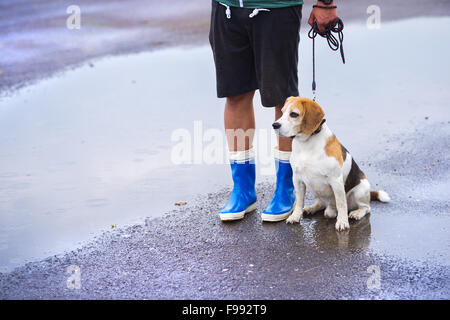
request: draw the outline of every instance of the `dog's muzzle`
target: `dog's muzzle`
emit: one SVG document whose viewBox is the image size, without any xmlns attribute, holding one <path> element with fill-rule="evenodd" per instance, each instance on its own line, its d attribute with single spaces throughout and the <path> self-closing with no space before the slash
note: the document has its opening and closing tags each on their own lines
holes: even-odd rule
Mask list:
<svg viewBox="0 0 450 320">
<path fill-rule="evenodd" d="M 275 130 L 280 128 L 281 126 L 282 125 L 278 122 L 274 122 L 272 125 L 273 129 L 275 129 Z"/>
</svg>

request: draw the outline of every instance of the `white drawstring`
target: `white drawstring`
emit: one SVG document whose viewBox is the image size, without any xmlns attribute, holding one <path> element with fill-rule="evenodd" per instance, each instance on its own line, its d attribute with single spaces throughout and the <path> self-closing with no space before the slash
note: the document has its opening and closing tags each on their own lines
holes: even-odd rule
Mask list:
<svg viewBox="0 0 450 320">
<path fill-rule="evenodd" d="M 249 16 L 249 18 L 253 18 L 254 17 L 261 11 L 270 11 L 269 9 L 261 8 L 255 8 Z"/>
<path fill-rule="evenodd" d="M 250 13 L 249 18 L 253 18 L 254 17 L 261 11 L 270 11 L 269 9 L 261 8 L 256 8 Z M 221 2 L 218 3 L 220 4 L 226 8 L 225 12 L 226 14 L 227 19 L 231 19 L 231 9 L 228 5 Z"/>
<path fill-rule="evenodd" d="M 231 11 L 230 6 L 227 5 L 223 3 L 219 2 L 222 5 L 226 7 L 226 10 L 225 11 L 227 19 L 231 19 Z"/>
</svg>

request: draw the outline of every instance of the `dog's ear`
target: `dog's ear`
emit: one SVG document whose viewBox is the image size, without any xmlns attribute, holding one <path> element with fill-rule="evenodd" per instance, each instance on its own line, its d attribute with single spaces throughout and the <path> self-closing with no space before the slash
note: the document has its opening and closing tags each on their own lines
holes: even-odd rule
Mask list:
<svg viewBox="0 0 450 320">
<path fill-rule="evenodd" d="M 281 110 L 283 114 L 286 110 L 288 105 L 288 102 L 292 101 L 295 97 L 293 96 L 291 96 L 287 98 L 284 104 L 284 105 Z"/>
<path fill-rule="evenodd" d="M 301 132 L 308 135 L 312 134 L 320 125 L 324 116 L 324 112 L 322 108 L 313 100 L 308 99 L 303 101 L 302 100 L 303 110 L 303 116 L 301 126 Z"/>
</svg>

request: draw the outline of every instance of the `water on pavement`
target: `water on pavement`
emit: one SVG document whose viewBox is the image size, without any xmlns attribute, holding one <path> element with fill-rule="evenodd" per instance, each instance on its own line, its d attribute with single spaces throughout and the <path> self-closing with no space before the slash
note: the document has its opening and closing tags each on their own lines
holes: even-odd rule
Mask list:
<svg viewBox="0 0 450 320">
<path fill-rule="evenodd" d="M 27 260 L 38 259 L 74 248 L 113 225 L 121 226 L 141 222 L 147 217 L 160 216 L 171 209 L 176 201 L 191 201 L 195 196 L 218 190 L 231 184 L 227 164 L 174 164 L 171 160 L 173 142 L 172 135 L 176 129 L 187 129 L 192 139 L 191 144 L 200 143 L 208 129 L 222 130 L 223 100 L 215 97 L 215 75 L 210 47 L 183 48 L 100 59 L 85 66 L 20 90 L 9 96 L 0 98 L 0 265 L 3 270 L 9 270 Z M 450 264 L 448 229 L 450 225 L 448 195 L 449 170 L 439 173 L 440 178 L 411 184 L 410 175 L 399 176 L 387 171 L 393 168 L 392 162 L 409 157 L 410 148 L 400 155 L 393 146 L 401 145 L 403 137 L 415 134 L 416 127 L 426 118 L 428 122 L 446 123 L 441 138 L 448 139 L 450 64 L 447 58 L 450 18 L 428 19 L 423 18 L 383 24 L 381 30 L 371 30 L 359 25 L 346 26 L 344 44 L 348 63 L 342 66 L 338 54 L 329 50 L 324 41 L 320 40 L 317 50 L 318 101 L 324 107 L 328 124 L 359 162 L 375 186 L 391 185 L 392 206 L 387 215 L 370 215 L 370 240 L 366 247 L 377 252 L 417 260 L 430 259 L 444 265 Z M 310 96 L 311 68 L 311 42 L 302 32 L 300 65 L 301 95 Z M 274 116 L 272 110 L 262 108 L 257 97 L 255 105 L 257 123 L 262 135 L 270 135 L 270 126 Z M 329 243 L 320 228 L 314 228 L 315 220 L 305 220 L 304 230 L 311 229 L 311 239 L 326 247 Z M 385 167 L 370 162 L 381 161 L 386 154 L 398 155 Z M 416 210 L 404 210 L 403 200 L 417 201 Z M 259 170 L 257 179 L 270 180 L 274 178 Z M 387 205 L 375 204 L 373 211 L 381 210 Z M 195 134 L 195 123 L 200 124 L 200 133 Z"/>
</svg>

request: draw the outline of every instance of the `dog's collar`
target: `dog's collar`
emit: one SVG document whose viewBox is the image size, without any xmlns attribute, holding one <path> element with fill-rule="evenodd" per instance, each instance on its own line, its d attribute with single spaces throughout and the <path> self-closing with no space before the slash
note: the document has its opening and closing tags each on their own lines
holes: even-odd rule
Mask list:
<svg viewBox="0 0 450 320">
<path fill-rule="evenodd" d="M 310 137 L 319 133 L 322 129 L 323 124 L 326 122 L 326 119 L 323 119 L 318 127 L 310 136 Z M 295 136 L 290 137 L 293 138 L 295 138 Z"/>
<path fill-rule="evenodd" d="M 312 136 L 319 133 L 322 129 L 323 124 L 326 122 L 326 119 L 323 119 L 318 127 L 310 136 Z"/>
</svg>

